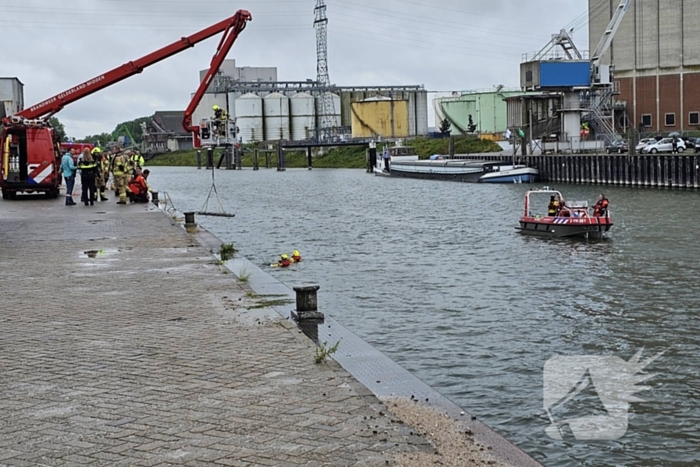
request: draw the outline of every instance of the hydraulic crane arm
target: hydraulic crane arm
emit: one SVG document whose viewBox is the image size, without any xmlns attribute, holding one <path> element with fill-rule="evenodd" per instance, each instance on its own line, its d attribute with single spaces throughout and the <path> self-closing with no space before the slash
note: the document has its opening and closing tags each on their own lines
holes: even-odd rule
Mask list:
<svg viewBox="0 0 700 467">
<path fill-rule="evenodd" d="M 96 77 L 20 112 L 15 115 L 27 119 L 47 118 L 56 113 L 69 104 L 143 71 L 143 69 L 185 50 L 221 32 L 226 31 L 217 51 L 216 59 L 220 51 L 224 51 L 222 46 L 225 38 L 228 46 L 225 50 L 227 53 L 240 31 L 244 29 L 246 22 L 253 18 L 247 10 L 239 10 L 235 15 L 190 36 L 181 38 L 180 40 L 158 50 L 135 61 L 130 62 Z M 225 53 L 217 65 L 216 71 L 225 57 Z M 212 61 L 212 70 L 215 65 Z"/>
<path fill-rule="evenodd" d="M 196 140 L 199 134 L 199 125 L 192 126 L 192 115 L 201 101 L 213 78 L 218 72 L 230 49 L 240 33 L 246 27 L 246 22 L 252 20 L 252 16 L 246 11 L 241 10 L 232 19 L 227 26 L 211 62 L 210 68 L 201 82 L 190 103 L 184 113 L 182 125 L 185 130 L 193 132 Z M 195 141 L 195 148 L 199 145 Z"/>
<path fill-rule="evenodd" d="M 598 65 L 598 63 L 602 57 L 608 50 L 623 19 L 630 5 L 632 0 L 621 0 L 621 1 L 605 31 L 597 47 L 591 56 L 591 62 L 592 68 Z"/>
</svg>

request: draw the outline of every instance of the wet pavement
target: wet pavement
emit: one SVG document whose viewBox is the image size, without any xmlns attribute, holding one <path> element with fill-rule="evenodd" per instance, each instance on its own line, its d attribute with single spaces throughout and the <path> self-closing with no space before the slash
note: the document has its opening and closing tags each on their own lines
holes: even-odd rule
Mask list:
<svg viewBox="0 0 700 467">
<path fill-rule="evenodd" d="M 232 274 L 176 222 L 151 206 L 101 203 L 93 207 L 65 207 L 60 200 L 34 199 L 0 202 L 0 376 L 0 465 L 233 465 L 312 465 L 347 466 L 396 465 L 397 456 L 435 454 L 435 447 L 423 436 L 391 414 L 383 403 L 332 360 L 319 365 L 314 363 L 315 345 L 299 330 L 265 305 L 265 300 Z"/>
</svg>

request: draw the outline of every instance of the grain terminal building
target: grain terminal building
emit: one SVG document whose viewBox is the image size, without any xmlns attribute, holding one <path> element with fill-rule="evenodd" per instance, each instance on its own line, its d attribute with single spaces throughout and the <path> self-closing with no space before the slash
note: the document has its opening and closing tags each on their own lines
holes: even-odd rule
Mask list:
<svg viewBox="0 0 700 467">
<path fill-rule="evenodd" d="M 615 85 L 619 87 L 618 104 L 621 111 L 616 122 L 620 130 L 625 131 L 630 127 L 639 128 L 644 132 L 692 131 L 700 129 L 700 0 L 634 0 L 630 5 L 608 53 L 603 57 L 602 64 L 615 64 Z M 620 1 L 616 0 L 589 0 L 589 26 L 590 50 L 594 50 Z"/>
<path fill-rule="evenodd" d="M 193 122 L 199 122 L 211 116 L 213 105 L 218 105 L 236 120 L 243 143 L 251 142 L 285 140 L 305 140 L 314 137 L 329 109 L 324 109 L 322 95 L 328 95 L 332 102 L 330 118 L 334 132 L 350 137 L 399 137 L 428 135 L 428 93 L 422 85 L 399 86 L 333 86 L 326 88 L 311 80 L 299 82 L 278 81 L 277 68 L 237 67 L 234 59 L 224 60 L 220 73 L 213 80 L 193 116 Z M 205 69 L 200 74 L 200 80 L 204 77 Z"/>
</svg>

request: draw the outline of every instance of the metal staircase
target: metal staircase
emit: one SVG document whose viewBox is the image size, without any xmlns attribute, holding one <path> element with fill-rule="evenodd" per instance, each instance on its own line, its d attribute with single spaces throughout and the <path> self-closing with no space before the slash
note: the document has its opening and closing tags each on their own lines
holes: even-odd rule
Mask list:
<svg viewBox="0 0 700 467">
<path fill-rule="evenodd" d="M 586 98 L 586 107 L 589 111 L 588 117 L 594 134 L 604 139 L 607 145 L 622 138 L 616 131 L 613 119 L 613 108 L 614 96 L 620 93 L 616 90 L 617 86 L 612 86 L 600 86 L 593 88 Z"/>
</svg>

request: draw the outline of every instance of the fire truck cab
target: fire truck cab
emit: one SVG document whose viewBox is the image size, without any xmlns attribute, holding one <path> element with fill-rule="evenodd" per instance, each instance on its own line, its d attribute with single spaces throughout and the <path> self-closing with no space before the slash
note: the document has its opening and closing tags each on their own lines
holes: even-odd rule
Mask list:
<svg viewBox="0 0 700 467">
<path fill-rule="evenodd" d="M 2 153 L 0 171 L 0 185 L 3 199 L 14 199 L 18 192 L 33 193 L 44 193 L 53 199 L 59 196 L 59 182 L 60 152 L 52 129 L 40 122 L 34 123 L 25 121 L 21 124 L 4 126 L 0 134 L 1 149 Z"/>
</svg>

